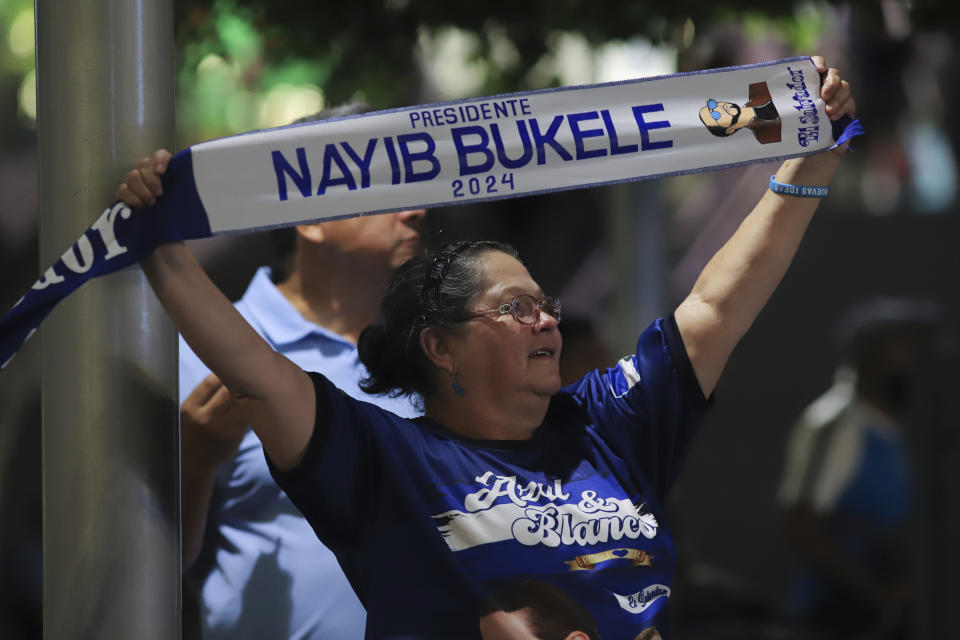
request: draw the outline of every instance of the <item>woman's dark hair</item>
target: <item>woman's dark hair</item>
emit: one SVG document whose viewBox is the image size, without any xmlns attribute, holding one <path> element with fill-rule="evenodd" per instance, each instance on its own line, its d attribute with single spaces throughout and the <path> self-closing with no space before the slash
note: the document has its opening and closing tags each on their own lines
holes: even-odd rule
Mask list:
<svg viewBox="0 0 960 640">
<path fill-rule="evenodd" d="M 450 331 L 470 317 L 466 308 L 485 286 L 480 255 L 488 251 L 499 251 L 517 258 L 517 253 L 511 246 L 493 241 L 450 242 L 435 252 L 410 259 L 402 265 L 388 287 L 381 304 L 380 319 L 361 333 L 358 342 L 359 357 L 369 374 L 359 385 L 369 394 L 388 394 L 395 397 L 411 393 L 427 396 L 434 390 L 433 375 L 434 366 L 421 349 L 419 337 L 422 330 L 431 326 Z"/>
</svg>

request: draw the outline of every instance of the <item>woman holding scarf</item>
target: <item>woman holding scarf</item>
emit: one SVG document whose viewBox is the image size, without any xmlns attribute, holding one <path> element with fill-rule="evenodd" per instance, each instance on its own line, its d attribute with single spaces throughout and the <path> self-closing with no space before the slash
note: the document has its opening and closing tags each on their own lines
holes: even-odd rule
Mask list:
<svg viewBox="0 0 960 640">
<path fill-rule="evenodd" d="M 304 372 L 264 343 L 209 280 L 182 242 L 162 246 L 141 263 L 154 290 L 188 343 L 247 410 L 276 480 L 335 554 L 368 612 L 367 638 L 536 638 L 551 628 L 557 637 L 622 639 L 664 631 L 675 558 L 673 542 L 663 517 L 663 504 L 729 355 L 781 280 L 819 203 L 819 197 L 830 181 L 846 146 L 783 163 L 760 202 L 704 269 L 690 294 L 669 317 L 654 321 L 640 336 L 636 351 L 606 371 L 594 371 L 569 387 L 561 388 L 558 364 L 562 346 L 560 301 L 545 294 L 510 247 L 492 242 L 455 243 L 406 263 L 386 291 L 380 321 L 361 334 L 358 351 L 371 376 L 364 383 L 370 393 L 421 394 L 426 416 L 411 421 L 345 396 L 320 375 Z M 135 207 L 159 198 L 169 154 L 160 151 L 129 174 L 116 196 Z M 832 121 L 855 111 L 849 85 L 818 57 L 813 60 L 824 77 L 820 92 Z M 507 605 L 501 594 L 526 590 L 552 594 L 543 606 Z M 564 626 L 564 617 L 581 607 L 593 624 Z"/>
</svg>

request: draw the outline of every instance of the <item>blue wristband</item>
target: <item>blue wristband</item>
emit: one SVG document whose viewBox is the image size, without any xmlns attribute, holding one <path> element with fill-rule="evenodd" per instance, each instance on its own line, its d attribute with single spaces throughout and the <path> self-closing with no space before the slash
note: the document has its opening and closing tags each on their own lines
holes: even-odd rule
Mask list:
<svg viewBox="0 0 960 640">
<path fill-rule="evenodd" d="M 829 193 L 829 186 L 805 186 L 781 183 L 775 180 L 775 175 L 771 175 L 769 183 L 769 189 L 773 192 L 789 196 L 819 198 L 826 197 Z"/>
</svg>

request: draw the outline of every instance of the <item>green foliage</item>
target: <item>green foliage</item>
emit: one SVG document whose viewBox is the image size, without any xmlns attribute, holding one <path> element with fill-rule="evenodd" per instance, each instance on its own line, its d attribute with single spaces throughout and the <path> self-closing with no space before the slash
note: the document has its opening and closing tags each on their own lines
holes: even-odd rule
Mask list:
<svg viewBox="0 0 960 640">
<path fill-rule="evenodd" d="M 416 102 L 425 92 L 424 59 L 455 53 L 462 57 L 463 83 L 474 94 L 498 93 L 561 83 L 560 70 L 542 63 L 550 58 L 563 34 L 573 34 L 594 49 L 612 41 L 630 41 L 641 37 L 681 52 L 694 43 L 694 36 L 718 25 L 746 25 L 747 31 L 787 39 L 793 49 L 809 51 L 824 25 L 822 6 L 807 2 L 795 11 L 792 4 L 745 0 L 734 9 L 686 0 L 664 3 L 624 2 L 610 3 L 582 0 L 491 0 L 481 3 L 440 0 L 358 0 L 340 3 L 293 0 L 254 3 L 231 0 L 177 0 L 180 48 L 178 88 L 180 125 L 185 138 L 194 140 L 266 125 L 263 103 L 278 86 L 315 88 L 328 106 L 360 97 L 380 107 Z M 209 60 L 215 55 L 225 63 L 219 66 Z"/>
<path fill-rule="evenodd" d="M 425 97 L 452 97 L 457 90 L 479 95 L 561 84 L 564 70 L 557 64 L 557 47 L 574 41 L 595 52 L 611 42 L 637 42 L 639 38 L 677 53 L 681 66 L 728 63 L 709 34 L 723 31 L 740 33 L 740 43 L 776 41 L 793 53 L 811 53 L 831 27 L 826 0 L 796 0 L 786 3 L 752 0 L 721 4 L 678 0 L 667 3 L 583 0 L 488 0 L 482 3 L 445 0 L 358 0 L 336 3 L 313 0 L 174 0 L 176 22 L 178 127 L 183 144 L 276 124 L 303 111 L 362 97 L 377 108 L 414 103 Z M 10 25 L 33 6 L 32 0 L 0 0 L 0 92 L 8 96 L 29 94 L 34 52 L 15 54 L 10 46 Z M 0 102 L 0 123 L 5 139 L 30 138 L 31 119 L 14 99 Z M 432 62 L 459 55 L 461 76 L 432 87 L 425 71 Z M 946 14 L 931 1 L 919 0 L 914 4 L 917 20 L 932 24 Z"/>
<path fill-rule="evenodd" d="M 757 11 L 746 11 L 741 19 L 743 26 L 743 34 L 748 41 L 761 41 L 773 38 L 788 45 L 794 54 L 809 54 L 815 51 L 818 45 L 829 32 L 831 27 L 822 8 L 812 3 L 806 2 L 797 6 L 791 15 L 773 16 Z"/>
<path fill-rule="evenodd" d="M 0 136 L 6 145 L 28 144 L 32 138 L 32 131 L 35 121 L 35 91 L 33 30 L 33 0 L 0 0 L 0 97 Z"/>
</svg>

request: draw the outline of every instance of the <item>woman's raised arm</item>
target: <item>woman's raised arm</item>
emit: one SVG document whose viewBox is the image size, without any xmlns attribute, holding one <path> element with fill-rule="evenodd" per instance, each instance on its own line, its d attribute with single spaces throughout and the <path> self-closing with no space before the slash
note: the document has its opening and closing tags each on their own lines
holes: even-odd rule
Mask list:
<svg viewBox="0 0 960 640">
<path fill-rule="evenodd" d="M 312 433 L 315 416 L 315 392 L 308 375 L 282 355 L 275 352 L 249 325 L 209 278 L 183 242 L 175 242 L 158 248 L 140 263 L 155 293 L 186 341 L 198 356 L 220 379 L 233 396 L 248 404 L 251 425 L 271 460 L 281 469 L 290 468 L 300 460 Z M 143 158 L 117 190 L 116 197 L 133 207 L 153 204 L 163 192 L 160 176 L 166 171 L 171 154 L 161 149 L 151 158 Z"/>
<path fill-rule="evenodd" d="M 675 312 L 676 321 L 695 372 L 705 396 L 712 392 L 733 349 L 748 329 L 782 279 L 795 254 L 804 233 L 819 203 L 819 198 L 784 195 L 768 190 L 733 235 L 708 263 L 697 280 L 692 291 Z M 844 151 L 844 146 L 800 159 L 786 160 L 776 173 L 776 182 L 806 186 L 828 186 Z M 855 107 L 848 83 L 840 79 L 837 69 L 827 69 L 822 58 L 814 57 L 813 61 L 824 76 L 821 91 L 828 117 L 833 121 L 853 112 Z"/>
</svg>

